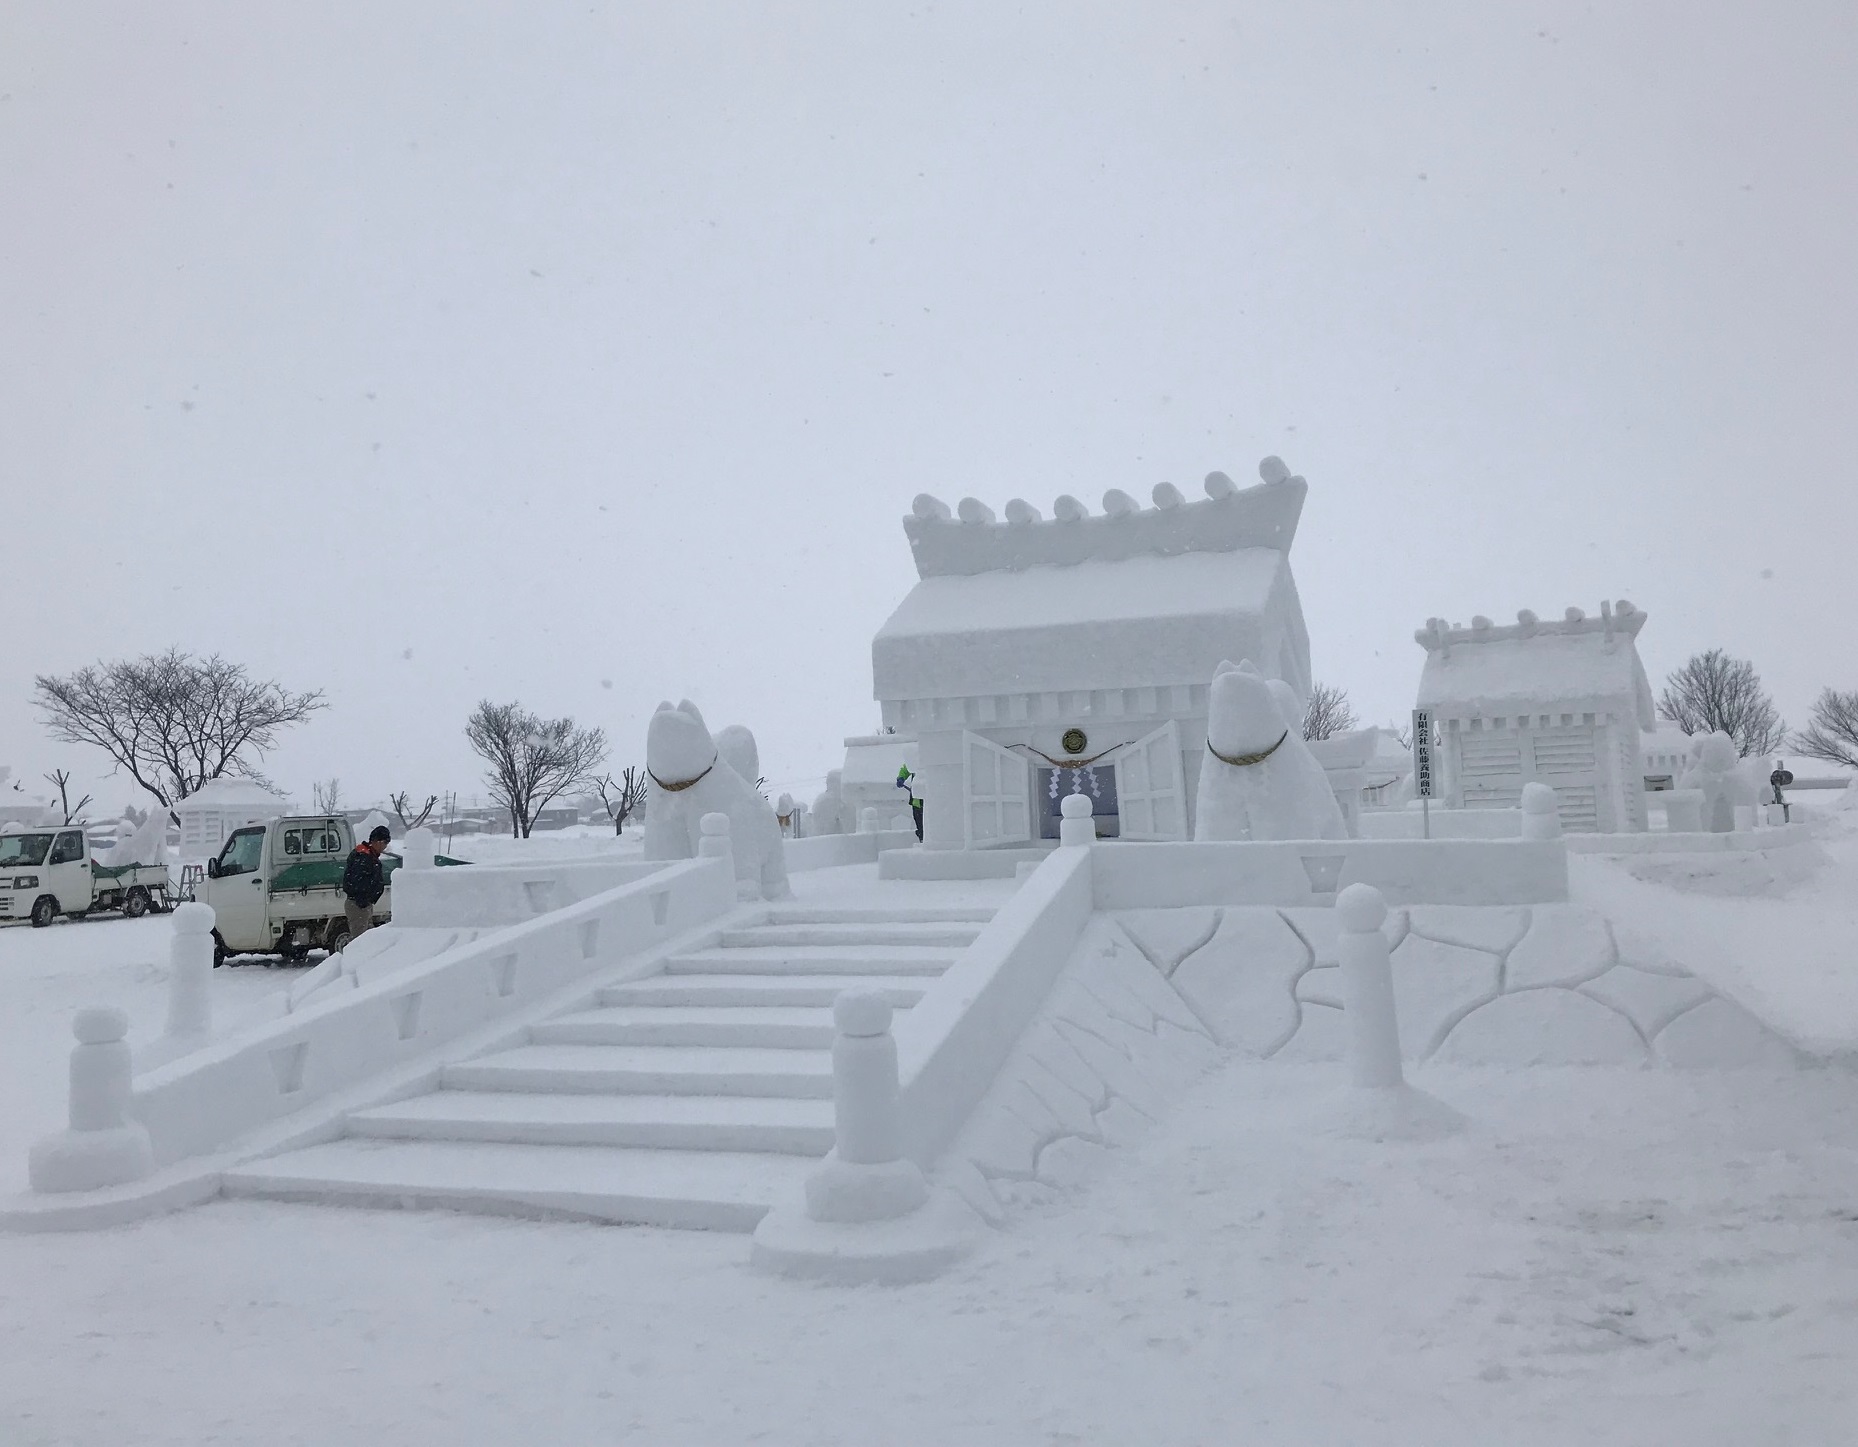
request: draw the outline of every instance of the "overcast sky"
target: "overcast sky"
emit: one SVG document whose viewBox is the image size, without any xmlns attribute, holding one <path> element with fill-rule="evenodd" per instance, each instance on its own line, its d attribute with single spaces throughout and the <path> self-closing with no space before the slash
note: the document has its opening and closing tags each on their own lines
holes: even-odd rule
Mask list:
<svg viewBox="0 0 1858 1447">
<path fill-rule="evenodd" d="M 843 735 L 873 728 L 869 638 L 915 579 L 899 520 L 918 491 L 989 501 L 1197 485 L 1215 467 L 1249 483 L 1261 455 L 1280 453 L 1312 489 L 1293 555 L 1319 677 L 1346 687 L 1370 720 L 1405 714 L 1424 658 L 1411 633 L 1430 615 L 1550 613 L 1624 595 L 1650 614 L 1640 645 L 1653 678 L 1712 644 L 1752 658 L 1793 722 L 1823 684 L 1858 688 L 1855 348 L 1858 7 L 1829 3 L 1447 4 L 646 5 L 245 3 L 76 6 L 0 3 L 0 448 L 8 639 L 0 654 L 0 764 L 103 775 L 101 756 L 47 740 L 29 703 L 33 675 L 171 646 L 226 655 L 330 703 L 264 763 L 296 795 L 334 774 L 350 799 L 481 786 L 461 725 L 480 696 L 601 723 L 630 763 L 658 699 L 693 696 L 713 723 L 748 723 L 776 782 L 816 778 L 838 762 Z"/>
</svg>

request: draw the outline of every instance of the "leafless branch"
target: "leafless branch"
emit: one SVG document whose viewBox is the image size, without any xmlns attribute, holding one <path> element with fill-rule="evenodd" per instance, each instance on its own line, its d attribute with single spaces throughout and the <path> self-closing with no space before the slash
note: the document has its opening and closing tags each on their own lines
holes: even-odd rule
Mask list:
<svg viewBox="0 0 1858 1447">
<path fill-rule="evenodd" d="M 389 795 L 389 801 L 404 831 L 423 826 L 428 820 L 439 802 L 436 794 L 428 796 L 416 812 L 411 805 L 411 796 L 409 790 Z"/>
<path fill-rule="evenodd" d="M 617 780 L 609 773 L 592 780 L 600 801 L 614 826 L 616 834 L 622 833 L 626 819 L 643 804 L 647 791 L 644 769 L 628 765 Z"/>
<path fill-rule="evenodd" d="M 1303 736 L 1307 741 L 1321 741 L 1351 730 L 1357 726 L 1357 716 L 1344 690 L 1318 681 L 1313 686 L 1309 701 L 1306 707 L 1302 728 Z"/>
<path fill-rule="evenodd" d="M 1785 726 L 1749 660 L 1734 659 L 1719 648 L 1695 655 L 1668 677 L 1658 702 L 1659 712 L 1689 735 L 1722 731 L 1730 735 L 1742 757 L 1771 754 L 1780 747 L 1786 735 Z"/>
<path fill-rule="evenodd" d="M 75 805 L 69 802 L 68 786 L 73 776 L 68 770 L 58 769 L 43 776 L 57 789 L 63 824 L 81 822 L 85 810 L 92 801 L 92 796 L 87 794 L 80 798 Z"/>
<path fill-rule="evenodd" d="M 1821 692 L 1811 708 L 1808 728 L 1793 735 L 1790 745 L 1803 755 L 1827 762 L 1858 769 L 1858 691 L 1841 692 L 1828 687 Z"/>
<path fill-rule="evenodd" d="M 510 813 L 514 835 L 528 838 L 536 817 L 557 795 L 590 782 L 592 772 L 605 758 L 607 747 L 603 730 L 596 727 L 578 728 L 571 718 L 545 720 L 522 709 L 520 703 L 496 704 L 484 699 L 471 714 L 465 731 L 472 747 L 487 763 L 486 779 L 493 797 Z"/>
<path fill-rule="evenodd" d="M 98 746 L 141 787 L 169 807 L 213 779 L 232 773 L 263 781 L 255 762 L 274 747 L 279 730 L 303 722 L 326 705 L 320 690 L 294 694 L 275 682 L 253 679 L 244 666 L 213 656 L 201 660 L 172 648 L 167 653 L 85 667 L 68 676 L 37 676 L 34 701 L 49 732 L 56 740 Z"/>
</svg>

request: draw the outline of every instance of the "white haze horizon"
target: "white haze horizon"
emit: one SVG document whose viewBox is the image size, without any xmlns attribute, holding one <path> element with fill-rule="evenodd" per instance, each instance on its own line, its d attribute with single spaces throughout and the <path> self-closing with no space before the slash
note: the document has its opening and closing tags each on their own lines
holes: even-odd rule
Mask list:
<svg viewBox="0 0 1858 1447">
<path fill-rule="evenodd" d="M 1215 468 L 1247 486 L 1267 453 L 1310 481 L 1293 559 L 1318 678 L 1346 688 L 1366 723 L 1403 719 L 1419 680 L 1421 623 L 1630 599 L 1650 615 L 1639 644 L 1653 680 L 1711 646 L 1751 659 L 1793 726 L 1822 687 L 1858 688 L 1850 571 L 1858 527 L 1853 379 L 1857 17 L 1830 2 L 1759 14 L 1726 3 L 1504 6 L 934 5 L 244 7 L 181 2 L 157 7 L 10 4 L 0 21 L 0 465 L 15 521 L 4 553 L 13 627 L 0 669 L 0 759 L 30 791 L 65 766 L 108 812 L 132 794 L 96 752 L 50 741 L 30 705 L 33 676 L 172 647 L 224 656 L 330 703 L 260 764 L 293 797 L 336 775 L 350 800 L 483 788 L 462 724 L 485 696 L 606 728 L 615 768 L 642 760 L 645 721 L 660 699 L 694 698 L 713 724 L 747 723 L 776 786 L 835 768 L 844 736 L 874 729 L 869 640 L 915 579 L 900 520 L 917 492 L 1003 504 L 1175 484 L 1192 497 Z"/>
</svg>

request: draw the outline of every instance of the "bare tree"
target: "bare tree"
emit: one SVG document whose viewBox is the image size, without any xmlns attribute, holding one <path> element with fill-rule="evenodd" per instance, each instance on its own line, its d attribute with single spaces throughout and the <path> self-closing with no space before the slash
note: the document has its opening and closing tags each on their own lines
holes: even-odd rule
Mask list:
<svg viewBox="0 0 1858 1447">
<path fill-rule="evenodd" d="M 524 710 L 518 702 L 498 705 L 484 699 L 471 714 L 465 731 L 472 747 L 489 765 L 485 777 L 494 800 L 509 812 L 515 837 L 529 838 L 536 816 L 558 795 L 589 782 L 593 771 L 605 758 L 607 748 L 604 732 L 596 727 L 578 728 L 570 718 L 546 720 Z"/>
<path fill-rule="evenodd" d="M 72 675 L 35 677 L 35 704 L 54 739 L 99 747 L 142 788 L 170 807 L 212 780 L 231 773 L 263 781 L 255 762 L 274 746 L 280 729 L 303 722 L 325 706 L 321 692 L 292 693 L 275 682 L 253 679 L 244 666 L 213 656 L 201 660 L 172 648 L 167 653 L 85 667 Z"/>
<path fill-rule="evenodd" d="M 326 814 L 334 814 L 340 811 L 341 790 L 339 778 L 333 777 L 325 781 L 312 782 L 313 806 L 316 812 Z"/>
<path fill-rule="evenodd" d="M 1829 687 L 1824 689 L 1811 707 L 1809 728 L 1793 735 L 1790 745 L 1801 754 L 1827 762 L 1858 769 L 1858 691 L 1840 692 Z"/>
<path fill-rule="evenodd" d="M 616 781 L 609 772 L 593 780 L 599 799 L 614 826 L 616 835 L 621 833 L 626 820 L 644 802 L 647 790 L 645 772 L 642 768 L 627 766 Z"/>
<path fill-rule="evenodd" d="M 92 801 L 92 796 L 87 794 L 80 798 L 74 806 L 68 800 L 68 786 L 73 776 L 68 770 L 58 769 L 43 776 L 57 789 L 64 825 L 80 822 L 84 811 Z"/>
<path fill-rule="evenodd" d="M 410 791 L 403 791 L 389 796 L 389 801 L 404 831 L 423 826 L 430 818 L 438 802 L 438 795 L 429 795 L 416 812 L 412 807 Z"/>
<path fill-rule="evenodd" d="M 1306 741 L 1320 741 L 1354 729 L 1357 725 L 1358 719 L 1344 689 L 1318 682 L 1313 685 L 1301 728 Z"/>
<path fill-rule="evenodd" d="M 1719 648 L 1693 655 L 1683 666 L 1668 676 L 1658 702 L 1659 712 L 1689 735 L 1722 731 L 1732 736 L 1740 756 L 1767 755 L 1779 748 L 1785 737 L 1785 726 L 1749 660 L 1735 659 Z"/>
</svg>

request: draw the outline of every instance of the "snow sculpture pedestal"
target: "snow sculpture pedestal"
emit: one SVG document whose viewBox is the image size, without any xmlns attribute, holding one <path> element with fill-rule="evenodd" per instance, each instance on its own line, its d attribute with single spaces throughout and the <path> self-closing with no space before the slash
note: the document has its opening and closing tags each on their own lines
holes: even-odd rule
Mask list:
<svg viewBox="0 0 1858 1447">
<path fill-rule="evenodd" d="M 1536 781 L 1524 785 L 1521 796 L 1521 837 L 1526 840 L 1553 840 L 1563 837 L 1555 791 L 1549 786 Z"/>
<path fill-rule="evenodd" d="M 1365 1140 L 1428 1140 L 1450 1134 L 1463 1127 L 1463 1117 L 1449 1106 L 1404 1082 L 1389 949 L 1382 928 L 1389 910 L 1379 889 L 1356 883 L 1341 891 L 1335 905 L 1339 928 L 1337 945 L 1348 1042 L 1349 1089 L 1326 1111 L 1328 1132 Z"/>
<path fill-rule="evenodd" d="M 149 1175 L 153 1168 L 151 1143 L 146 1129 L 128 1116 L 131 1094 L 131 1053 L 126 1041 L 128 1021 L 124 1011 L 113 1007 L 93 1007 L 78 1011 L 72 1026 L 77 1041 L 70 1062 L 69 1129 L 33 1144 L 29 1153 L 29 1180 L 32 1190 L 45 1193 L 89 1191 L 133 1182 Z"/>
<path fill-rule="evenodd" d="M 833 1054 L 836 1145 L 804 1185 L 804 1205 L 778 1207 L 763 1218 L 752 1237 L 751 1264 L 764 1271 L 843 1284 L 919 1281 L 939 1274 L 971 1248 L 979 1219 L 952 1193 L 931 1188 L 916 1164 L 903 1156 L 897 1054 L 890 1028 L 893 1007 L 880 989 L 858 988 L 842 991 L 833 1004 L 836 1033 Z"/>
<path fill-rule="evenodd" d="M 400 851 L 405 867 L 411 870 L 422 870 L 436 867 L 437 849 L 437 837 L 431 829 L 421 825 L 410 829 L 404 837 Z"/>
</svg>

